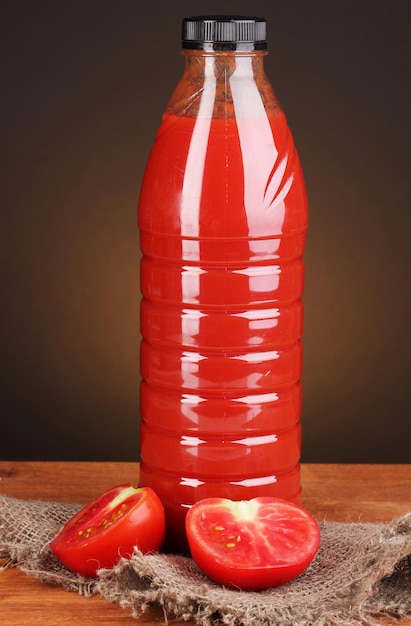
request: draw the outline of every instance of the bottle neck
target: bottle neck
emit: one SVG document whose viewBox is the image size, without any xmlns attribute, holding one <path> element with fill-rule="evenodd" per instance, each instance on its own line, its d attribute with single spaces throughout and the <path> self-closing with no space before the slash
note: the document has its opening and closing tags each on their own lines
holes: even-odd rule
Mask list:
<svg viewBox="0 0 411 626">
<path fill-rule="evenodd" d="M 237 63 L 241 64 L 244 59 L 251 59 L 254 66 L 263 66 L 264 58 L 268 53 L 264 50 L 252 50 L 248 51 L 230 50 L 209 51 L 201 50 L 183 49 L 182 53 L 185 58 L 186 64 L 186 68 L 192 64 L 205 63 L 205 59 L 214 59 L 216 65 L 230 69 L 234 69 Z"/>
<path fill-rule="evenodd" d="M 246 51 L 222 51 L 184 50 L 185 62 L 185 69 L 182 77 L 167 107 L 167 113 L 190 116 L 205 115 L 212 117 L 236 117 L 235 107 L 240 101 L 247 102 L 246 94 L 254 94 L 254 98 L 249 98 L 249 103 L 256 102 L 256 92 L 267 113 L 279 110 L 279 105 L 264 71 L 264 58 L 267 53 L 260 50 Z M 242 90 L 244 97 L 239 97 Z"/>
</svg>

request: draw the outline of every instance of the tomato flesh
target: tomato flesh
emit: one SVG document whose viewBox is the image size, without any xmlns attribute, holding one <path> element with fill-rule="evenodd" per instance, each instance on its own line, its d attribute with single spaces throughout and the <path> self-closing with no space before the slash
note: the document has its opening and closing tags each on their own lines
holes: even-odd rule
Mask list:
<svg viewBox="0 0 411 626">
<path fill-rule="evenodd" d="M 270 497 L 260 497 L 246 501 L 236 501 L 220 498 L 210 498 L 201 500 L 192 506 L 186 517 L 186 531 L 192 557 L 203 572 L 212 580 L 228 587 L 255 590 L 278 586 L 294 579 L 306 569 L 314 557 L 320 545 L 320 530 L 317 521 L 302 507 L 287 501 Z"/>
<path fill-rule="evenodd" d="M 70 570 L 94 578 L 99 568 L 112 568 L 122 557 L 130 558 L 135 546 L 143 553 L 159 551 L 163 543 L 165 534 L 165 517 L 163 505 L 151 487 L 137 488 L 129 484 L 123 484 L 111 488 L 84 507 L 67 522 L 50 544 L 50 548 L 58 559 Z"/>
</svg>

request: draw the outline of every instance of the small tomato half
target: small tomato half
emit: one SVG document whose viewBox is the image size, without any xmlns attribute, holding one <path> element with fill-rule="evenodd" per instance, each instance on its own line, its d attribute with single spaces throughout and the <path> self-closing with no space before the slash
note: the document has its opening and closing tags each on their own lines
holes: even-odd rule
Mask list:
<svg viewBox="0 0 411 626">
<path fill-rule="evenodd" d="M 249 590 L 258 590 L 281 585 L 295 578 L 306 569 L 314 557 L 320 545 L 320 530 L 317 521 L 302 507 L 284 500 L 270 497 L 261 497 L 245 501 L 234 501 L 222 498 L 210 498 L 198 501 L 189 510 L 186 517 L 186 532 L 192 556 L 199 567 L 210 579 L 227 587 Z"/>
<path fill-rule="evenodd" d="M 117 564 L 121 557 L 130 558 L 136 545 L 142 553 L 159 551 L 163 543 L 165 534 L 165 517 L 163 505 L 154 491 L 150 488 L 137 488 L 129 484 L 122 484 L 111 488 L 84 507 L 68 521 L 50 544 L 50 548 L 58 559 L 70 570 L 93 578 L 99 568 L 110 568 Z"/>
</svg>

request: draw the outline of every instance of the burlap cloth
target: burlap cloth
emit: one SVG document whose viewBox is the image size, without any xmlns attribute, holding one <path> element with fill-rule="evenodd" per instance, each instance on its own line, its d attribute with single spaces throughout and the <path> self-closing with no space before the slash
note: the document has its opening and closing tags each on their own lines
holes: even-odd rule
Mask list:
<svg viewBox="0 0 411 626">
<path fill-rule="evenodd" d="M 72 574 L 61 565 L 50 551 L 48 544 L 66 520 L 81 507 L 74 505 L 36 501 L 18 500 L 0 495 L 0 557 L 7 559 L 3 567 L 14 566 L 46 583 L 61 585 L 68 590 L 89 596 L 96 594 L 127 609 L 136 618 L 151 604 L 162 605 L 166 620 L 191 620 L 200 625 L 223 624 L 234 626 L 360 626 L 376 624 L 379 617 L 388 616 L 393 624 L 398 617 L 411 617 L 411 512 L 386 524 L 322 522 L 321 526 L 322 540 L 320 549 L 312 564 L 298 579 L 281 587 L 260 592 L 247 592 L 226 589 L 209 581 L 189 557 L 161 554 L 145 556 L 136 551 L 131 560 L 123 560 L 112 570 L 100 570 L 98 579 L 89 579 Z"/>
</svg>

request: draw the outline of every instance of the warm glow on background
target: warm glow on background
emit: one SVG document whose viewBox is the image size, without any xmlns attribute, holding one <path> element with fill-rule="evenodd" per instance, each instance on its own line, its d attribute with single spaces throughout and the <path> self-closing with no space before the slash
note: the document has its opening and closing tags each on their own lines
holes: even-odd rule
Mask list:
<svg viewBox="0 0 411 626">
<path fill-rule="evenodd" d="M 163 110 L 181 74 L 180 31 L 183 16 L 208 13 L 256 14 L 268 18 L 269 54 L 265 69 L 286 113 L 304 169 L 310 208 L 306 263 L 304 358 L 303 461 L 410 462 L 410 224 L 410 132 L 409 29 L 411 4 L 406 0 L 374 2 L 273 1 L 139 2 L 135 0 L 25 1 L 3 5 L 1 184 L 1 404 L 0 459 L 138 460 L 139 316 L 139 247 L 136 212 L 142 172 Z"/>
</svg>

